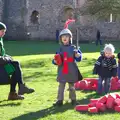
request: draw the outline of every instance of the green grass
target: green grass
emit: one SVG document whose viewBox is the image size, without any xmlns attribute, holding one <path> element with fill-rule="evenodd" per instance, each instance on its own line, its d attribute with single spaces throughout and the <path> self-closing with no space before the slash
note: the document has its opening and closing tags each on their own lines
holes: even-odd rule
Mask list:
<svg viewBox="0 0 120 120">
<path fill-rule="evenodd" d="M 35 93 L 29 94 L 30 95 L 25 95 L 25 100 L 19 101 L 7 101 L 7 98 L 9 90 L 9 86 L 0 86 L 0 120 L 74 120 L 119 120 L 120 118 L 120 114 L 112 111 L 96 114 L 82 113 L 75 111 L 73 106 L 69 103 L 68 99 L 68 95 L 67 86 L 66 85 L 64 106 L 59 108 L 60 107 L 53 107 L 52 105 L 55 100 L 56 100 L 58 84 L 56 81 L 56 75 L 57 67 L 51 64 L 51 61 L 59 45 L 57 43 L 51 42 L 30 42 L 26 41 L 24 42 L 20 42 L 8 41 L 10 42 L 5 42 L 5 46 L 6 50 L 7 53 L 13 56 L 14 60 L 16 60 L 20 61 L 22 67 L 23 73 L 23 78 L 27 85 L 33 88 L 35 88 Z M 80 46 L 83 53 L 83 58 L 82 62 L 78 63 L 79 68 L 84 77 L 98 77 L 92 75 L 92 70 L 94 63 L 99 55 L 99 51 L 103 48 L 101 47 L 96 47 L 95 44 L 81 44 Z M 99 97 L 94 91 L 90 92 L 90 91 L 86 92 L 82 91 L 77 91 L 77 100 L 82 104 L 86 104 L 88 103 L 90 98 L 95 98 Z M 120 51 L 120 42 L 116 42 L 112 43 L 114 44 L 116 48 L 116 52 Z"/>
</svg>

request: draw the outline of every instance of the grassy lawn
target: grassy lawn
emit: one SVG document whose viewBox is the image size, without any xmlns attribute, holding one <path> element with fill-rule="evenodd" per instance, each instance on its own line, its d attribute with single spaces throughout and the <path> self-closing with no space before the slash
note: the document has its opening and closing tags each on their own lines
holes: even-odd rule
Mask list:
<svg viewBox="0 0 120 120">
<path fill-rule="evenodd" d="M 65 97 L 64 106 L 60 107 L 53 107 L 52 105 L 55 100 L 56 100 L 58 84 L 56 81 L 56 73 L 57 67 L 51 64 L 52 59 L 59 45 L 57 43 L 51 42 L 39 42 L 35 41 L 29 42 L 28 41 L 22 42 L 24 41 L 19 42 L 9 41 L 10 42 L 5 42 L 6 53 L 12 55 L 14 59 L 20 61 L 22 67 L 23 73 L 23 78 L 27 85 L 34 88 L 36 92 L 28 95 L 25 95 L 25 100 L 21 101 L 7 101 L 8 91 L 9 93 L 9 86 L 0 86 L 0 90 L 3 92 L 0 92 L 0 120 L 74 120 L 120 120 L 120 114 L 112 111 L 96 114 L 83 113 L 77 112 L 74 110 L 74 106 L 71 105 L 68 100 L 68 96 L 67 85 L 65 92 Z M 92 75 L 93 64 L 94 64 L 96 60 L 100 53 L 99 51 L 102 50 L 102 47 L 98 46 L 97 47 L 93 44 L 89 43 L 91 44 L 81 44 L 80 46 L 83 53 L 83 58 L 82 62 L 78 63 L 79 68 L 84 77 L 98 77 Z M 88 103 L 90 98 L 95 98 L 100 97 L 93 91 L 94 92 L 88 91 L 89 92 L 81 91 L 77 91 L 77 99 L 81 104 L 85 104 Z M 120 42 L 114 42 L 113 44 L 115 45 L 116 49 L 116 54 L 120 49 Z"/>
</svg>

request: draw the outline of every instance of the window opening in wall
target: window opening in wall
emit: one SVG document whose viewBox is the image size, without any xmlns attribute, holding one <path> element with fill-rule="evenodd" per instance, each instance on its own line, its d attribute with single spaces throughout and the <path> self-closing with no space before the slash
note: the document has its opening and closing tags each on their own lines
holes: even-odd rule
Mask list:
<svg viewBox="0 0 120 120">
<path fill-rule="evenodd" d="M 38 24 L 39 22 L 39 12 L 35 10 L 34 10 L 31 15 L 31 22 L 34 24 Z"/>
</svg>

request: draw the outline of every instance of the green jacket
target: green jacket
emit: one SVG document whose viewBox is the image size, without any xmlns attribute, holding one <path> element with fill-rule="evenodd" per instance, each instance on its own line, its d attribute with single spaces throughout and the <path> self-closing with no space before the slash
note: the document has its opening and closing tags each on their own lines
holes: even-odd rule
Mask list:
<svg viewBox="0 0 120 120">
<path fill-rule="evenodd" d="M 8 74 L 8 75 L 12 75 L 15 70 L 14 66 L 12 64 L 8 63 L 4 65 L 5 69 Z M 3 43 L 3 39 L 1 37 L 0 40 L 0 56 L 6 57 L 7 55 L 6 56 L 5 51 Z"/>
</svg>

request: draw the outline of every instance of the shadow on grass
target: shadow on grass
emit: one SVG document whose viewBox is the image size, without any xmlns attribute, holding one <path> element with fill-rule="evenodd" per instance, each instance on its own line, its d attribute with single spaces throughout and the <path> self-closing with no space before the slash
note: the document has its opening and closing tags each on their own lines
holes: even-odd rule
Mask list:
<svg viewBox="0 0 120 120">
<path fill-rule="evenodd" d="M 55 79 L 56 79 L 56 76 L 58 74 L 52 73 L 48 73 L 50 72 L 46 73 L 48 72 L 44 73 L 46 72 L 36 72 L 32 73 L 32 75 L 24 76 L 23 77 L 23 78 L 25 82 L 29 82 L 33 81 L 38 82 L 36 80 L 38 77 L 40 81 L 45 81 L 43 82 L 48 81 L 48 78 Z M 41 78 L 44 76 L 45 76 L 46 80 Z M 55 78 L 53 78 L 54 76 Z"/>
<path fill-rule="evenodd" d="M 1 100 L 0 103 L 8 101 L 9 100 Z"/>
<path fill-rule="evenodd" d="M 2 102 L 8 102 L 8 100 L 3 100 L 1 101 L 0 102 L 1 103 L 3 104 L 0 104 L 0 107 L 5 107 L 12 106 L 10 107 L 17 106 L 21 105 L 21 103 L 20 102 L 16 103 L 5 103 L 5 104 Z M 9 102 L 10 102 L 10 101 L 9 100 Z"/>
<path fill-rule="evenodd" d="M 44 60 L 31 61 L 27 62 L 23 65 L 20 66 L 23 68 L 36 68 L 45 67 L 48 62 L 53 61 L 50 59 L 46 59 L 48 60 L 42 59 Z"/>
<path fill-rule="evenodd" d="M 19 106 L 22 104 L 20 103 L 7 103 L 5 104 L 1 104 L 0 107 L 5 107 L 12 106 L 10 107 Z"/>
<path fill-rule="evenodd" d="M 88 104 L 90 101 L 90 99 L 97 98 L 99 98 L 101 96 L 96 93 L 92 93 L 90 92 L 92 91 L 81 91 L 84 92 L 86 94 L 87 94 L 89 95 L 87 95 L 82 99 L 81 99 L 77 101 L 81 104 Z M 88 94 L 90 93 L 92 94 Z"/>
<path fill-rule="evenodd" d="M 86 114 L 90 116 L 98 115 L 99 116 L 108 114 L 112 114 L 117 113 L 113 110 L 107 110 L 104 112 L 92 113 L 86 112 L 82 112 L 76 111 L 82 114 L 85 114 L 86 116 Z"/>
<path fill-rule="evenodd" d="M 65 105 L 61 107 L 56 107 L 52 106 L 48 108 L 38 111 L 34 112 L 32 112 L 25 114 L 22 115 L 12 119 L 13 120 L 35 120 L 46 117 L 49 115 L 57 114 L 58 113 L 62 113 L 70 109 L 74 109 L 75 108 L 71 105 L 69 104 L 71 103 L 65 103 L 67 104 L 63 104 Z"/>
<path fill-rule="evenodd" d="M 34 72 L 33 74 L 28 76 L 24 76 L 24 79 L 36 78 L 40 78 L 43 74 L 43 72 Z"/>
</svg>

